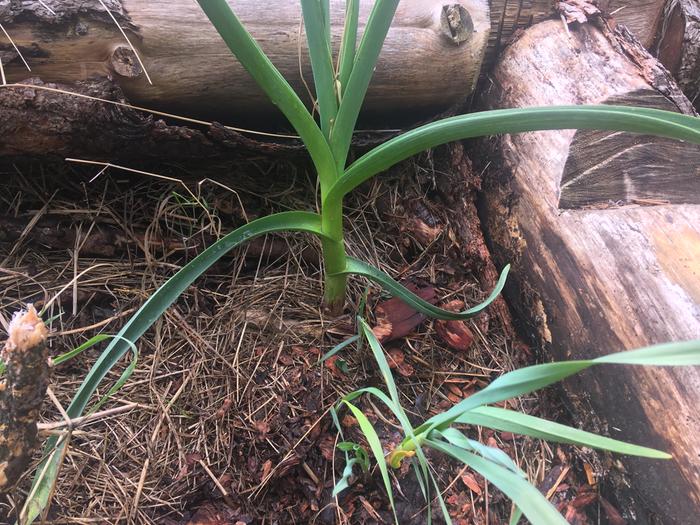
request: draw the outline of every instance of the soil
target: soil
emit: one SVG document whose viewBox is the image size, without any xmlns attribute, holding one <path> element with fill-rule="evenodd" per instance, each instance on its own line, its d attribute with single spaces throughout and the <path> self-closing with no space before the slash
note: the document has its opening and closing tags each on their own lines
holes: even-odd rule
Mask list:
<svg viewBox="0 0 700 525">
<path fill-rule="evenodd" d="M 75 428 L 45 523 L 243 524 L 302 523 L 392 523 L 391 512 L 377 472 L 356 476 L 350 489 L 333 499 L 330 493 L 343 468 L 344 457 L 334 450 L 338 437 L 328 412 L 341 396 L 363 386 L 384 387 L 368 350 L 350 345 L 335 360 L 319 365 L 319 356 L 356 332 L 354 319 L 367 284 L 353 278 L 344 315 L 333 319 L 322 309 L 318 243 L 302 234 L 270 237 L 233 252 L 204 274 L 139 342 L 138 366 L 128 382 L 100 411 L 101 416 Z M 14 311 L 31 301 L 51 319 L 50 354 L 60 355 L 99 333 L 115 333 L 151 292 L 210 242 L 246 221 L 273 211 L 314 208 L 315 183 L 307 167 L 297 161 L 257 159 L 207 169 L 217 177 L 198 184 L 203 172 L 179 165 L 158 172 L 172 179 L 136 176 L 110 169 L 92 180 L 100 168 L 63 164 L 20 163 L 2 167 L 0 250 L 0 320 L 4 325 Z M 350 255 L 372 262 L 407 284 L 433 295 L 438 303 L 474 304 L 486 296 L 497 276 L 481 233 L 474 203 L 480 184 L 459 144 L 402 164 L 380 179 L 366 184 L 347 201 L 347 242 Z M 386 343 L 406 410 L 416 424 L 479 389 L 503 372 L 535 362 L 537 356 L 514 332 L 507 306 L 501 301 L 472 322 L 447 325 L 407 315 L 412 321 Z M 469 434 L 510 454 L 573 523 L 586 523 L 609 503 L 598 496 L 600 468 L 595 455 L 476 427 Z M 475 473 L 441 457 L 429 455 L 455 524 L 507 524 L 510 502 Z M 426 522 L 427 509 L 407 463 L 392 474 L 399 518 L 402 524 Z M 54 369 L 51 388 L 64 408 L 99 353 L 99 346 Z M 387 449 L 401 439 L 395 422 L 378 406 L 363 398 L 357 402 L 375 426 Z M 398 307 L 371 285 L 364 314 L 376 327 Z M 31 472 L 16 492 L 0 500 L 0 523 L 11 523 L 30 489 Z M 560 409 L 549 397 L 529 397 L 511 402 L 510 407 L 554 418 Z M 361 441 L 354 419 L 341 412 L 345 436 Z M 41 421 L 61 422 L 59 410 L 47 400 Z M 128 364 L 127 360 L 111 373 L 99 393 L 104 394 Z M 436 504 L 432 514 L 440 521 Z"/>
</svg>

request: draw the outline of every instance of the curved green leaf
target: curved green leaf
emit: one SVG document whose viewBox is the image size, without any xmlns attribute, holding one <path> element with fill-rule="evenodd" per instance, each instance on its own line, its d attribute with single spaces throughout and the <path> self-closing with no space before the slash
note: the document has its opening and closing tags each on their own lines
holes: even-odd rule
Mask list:
<svg viewBox="0 0 700 525">
<path fill-rule="evenodd" d="M 505 109 L 480 112 L 448 118 L 416 128 L 388 141 L 367 153 L 351 165 L 328 193 L 328 203 L 340 202 L 346 194 L 368 179 L 398 163 L 420 152 L 452 141 L 497 134 L 560 129 L 597 129 L 649 134 L 700 143 L 700 119 L 685 115 L 661 110 L 609 105 L 595 106 L 561 106 Z"/>
<path fill-rule="evenodd" d="M 437 434 L 445 440 L 455 446 L 480 455 L 487 459 L 504 467 L 522 477 L 526 477 L 525 474 L 506 453 L 497 448 L 488 446 L 483 444 L 478 441 L 467 438 L 461 431 L 453 427 L 449 427 L 441 431 L 435 431 L 431 436 L 432 439 L 433 434 Z"/>
<path fill-rule="evenodd" d="M 226 253 L 237 246 L 255 237 L 269 233 L 284 231 L 302 231 L 322 236 L 320 215 L 308 212 L 285 212 L 264 217 L 251 222 L 231 232 L 204 251 L 159 287 L 129 320 L 102 353 L 82 382 L 66 412 L 72 418 L 79 417 L 102 380 L 136 341 L 191 284 Z M 55 450 L 57 439 L 53 437 L 47 441 L 46 451 L 50 461 L 54 462 L 40 481 L 42 485 L 50 489 L 58 470 L 58 463 L 63 455 Z M 28 523 L 32 522 L 47 504 L 50 490 L 40 490 L 36 494 L 43 494 L 41 502 L 32 508 L 40 508 Z M 59 449 L 66 446 L 66 442 L 60 442 Z M 44 467 L 45 461 L 38 468 L 39 473 Z"/>
<path fill-rule="evenodd" d="M 368 264 L 348 256 L 345 270 L 342 274 L 349 274 L 361 275 L 379 284 L 393 296 L 399 298 L 416 310 L 437 319 L 448 320 L 463 320 L 471 318 L 483 312 L 498 296 L 505 285 L 510 266 L 506 266 L 502 272 L 496 286 L 487 299 L 478 305 L 462 312 L 454 312 L 437 307 L 422 299 L 394 280 L 384 272 Z"/>
<path fill-rule="evenodd" d="M 482 426 L 496 430 L 534 437 L 552 442 L 564 443 L 611 451 L 617 453 L 657 459 L 667 459 L 672 458 L 669 454 L 653 449 L 624 442 L 577 429 L 544 419 L 514 411 L 495 407 L 480 407 L 464 413 L 454 421 L 458 423 Z"/>
<path fill-rule="evenodd" d="M 453 445 L 433 440 L 427 440 L 427 445 L 460 461 L 472 468 L 492 483 L 511 499 L 522 511 L 530 521 L 532 525 L 568 525 L 568 523 L 540 491 L 525 479 L 503 467 L 479 456 L 463 450 Z"/>
<path fill-rule="evenodd" d="M 317 169 L 322 185 L 328 188 L 335 178 L 336 164 L 329 146 L 322 132 L 299 97 L 262 50 L 231 9 L 226 0 L 197 0 L 200 6 L 231 51 L 270 99 L 274 105 L 278 107 L 297 131 L 308 150 Z"/>
</svg>

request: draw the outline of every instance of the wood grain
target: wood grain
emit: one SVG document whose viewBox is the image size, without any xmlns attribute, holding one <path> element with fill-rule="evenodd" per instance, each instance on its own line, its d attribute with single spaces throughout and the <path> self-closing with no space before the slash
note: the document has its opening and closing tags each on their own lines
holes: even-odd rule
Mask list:
<svg viewBox="0 0 700 525">
<path fill-rule="evenodd" d="M 515 272 L 508 293 L 520 316 L 528 321 L 528 329 L 556 359 L 587 358 L 661 342 L 700 338 L 700 206 L 697 199 L 699 154 L 696 147 L 650 138 L 613 134 L 593 136 L 569 130 L 505 136 L 489 143 L 483 210 L 490 239 L 501 263 L 514 262 Z M 637 517 L 635 523 L 652 523 L 693 524 L 700 508 L 700 444 L 698 407 L 700 403 L 700 371 L 696 369 L 611 367 L 596 369 L 566 384 L 579 419 L 590 424 L 598 417 L 610 436 L 668 450 L 675 459 L 665 462 L 620 457 L 623 477 L 628 476 L 633 491 L 622 490 L 627 518 Z M 581 103 L 638 102 L 678 108 L 669 98 L 661 98 L 660 89 L 667 90 L 673 82 L 661 76 L 651 83 L 638 61 L 650 62 L 638 48 L 636 62 L 626 50 L 634 49 L 623 31 L 600 30 L 590 25 L 571 28 L 569 35 L 558 22 L 546 22 L 529 29 L 505 52 L 494 73 L 490 104 L 496 107 Z M 639 191 L 632 191 L 624 183 L 630 177 Z M 592 160 L 584 157 L 599 148 Z"/>
<path fill-rule="evenodd" d="M 672 73 L 688 97 L 696 106 L 700 105 L 700 0 L 669 0 L 666 10 L 657 49 L 659 58 Z"/>
</svg>

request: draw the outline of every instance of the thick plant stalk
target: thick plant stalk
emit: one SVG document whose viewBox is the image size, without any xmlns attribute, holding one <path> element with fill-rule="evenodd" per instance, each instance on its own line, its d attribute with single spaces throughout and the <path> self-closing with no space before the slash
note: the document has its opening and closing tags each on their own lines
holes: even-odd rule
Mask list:
<svg viewBox="0 0 700 525">
<path fill-rule="evenodd" d="M 347 257 L 345 249 L 342 214 L 342 206 L 324 207 L 322 218 L 322 227 L 324 232 L 328 237 L 322 239 L 323 256 L 325 267 L 324 304 L 331 314 L 335 315 L 342 313 L 346 294 L 347 282 L 347 276 L 345 272 L 347 263 Z"/>
<path fill-rule="evenodd" d="M 10 324 L 8 339 L 2 352 L 2 358 L 6 365 L 5 375 L 0 379 L 0 493 L 6 492 L 15 484 L 26 468 L 36 447 L 37 435 L 37 421 L 48 383 L 49 368 L 46 340 L 49 331 L 31 304 L 28 309 L 17 313 Z"/>
</svg>

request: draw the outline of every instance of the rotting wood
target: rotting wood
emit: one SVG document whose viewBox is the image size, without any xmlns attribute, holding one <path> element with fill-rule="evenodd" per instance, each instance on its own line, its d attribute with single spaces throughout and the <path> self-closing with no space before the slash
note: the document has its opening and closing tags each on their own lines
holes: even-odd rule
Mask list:
<svg viewBox="0 0 700 525">
<path fill-rule="evenodd" d="M 700 152 L 696 147 L 651 137 L 567 130 L 513 135 L 478 143 L 485 173 L 483 213 L 487 232 L 498 262 L 515 265 L 507 293 L 526 329 L 556 359 L 581 359 L 662 342 L 700 338 L 700 175 Z M 627 518 L 641 524 L 654 523 L 653 516 L 668 524 L 695 523 L 700 507 L 700 474 L 696 466 L 700 450 L 698 407 L 700 403 L 700 373 L 697 369 L 614 367 L 598 368 L 566 383 L 577 417 L 589 425 L 595 413 L 610 436 L 670 451 L 675 459 L 667 462 L 623 457 L 607 463 L 614 476 L 626 479 L 618 485 Z M 504 54 L 493 75 L 487 103 L 491 108 L 580 103 L 631 103 L 693 111 L 666 72 L 622 28 L 571 25 L 568 35 L 561 22 L 551 21 L 529 28 Z"/>
<path fill-rule="evenodd" d="M 663 24 L 659 37 L 656 50 L 660 60 L 671 72 L 689 99 L 697 106 L 700 101 L 700 0 L 669 0 L 664 16 Z"/>
<path fill-rule="evenodd" d="M 46 341 L 48 330 L 31 304 L 28 309 L 15 315 L 8 328 L 8 339 L 0 356 L 5 364 L 6 368 L 4 376 L 0 377 L 0 494 L 10 490 L 24 472 L 36 448 L 37 434 L 37 421 L 48 383 L 49 368 Z"/>
</svg>

